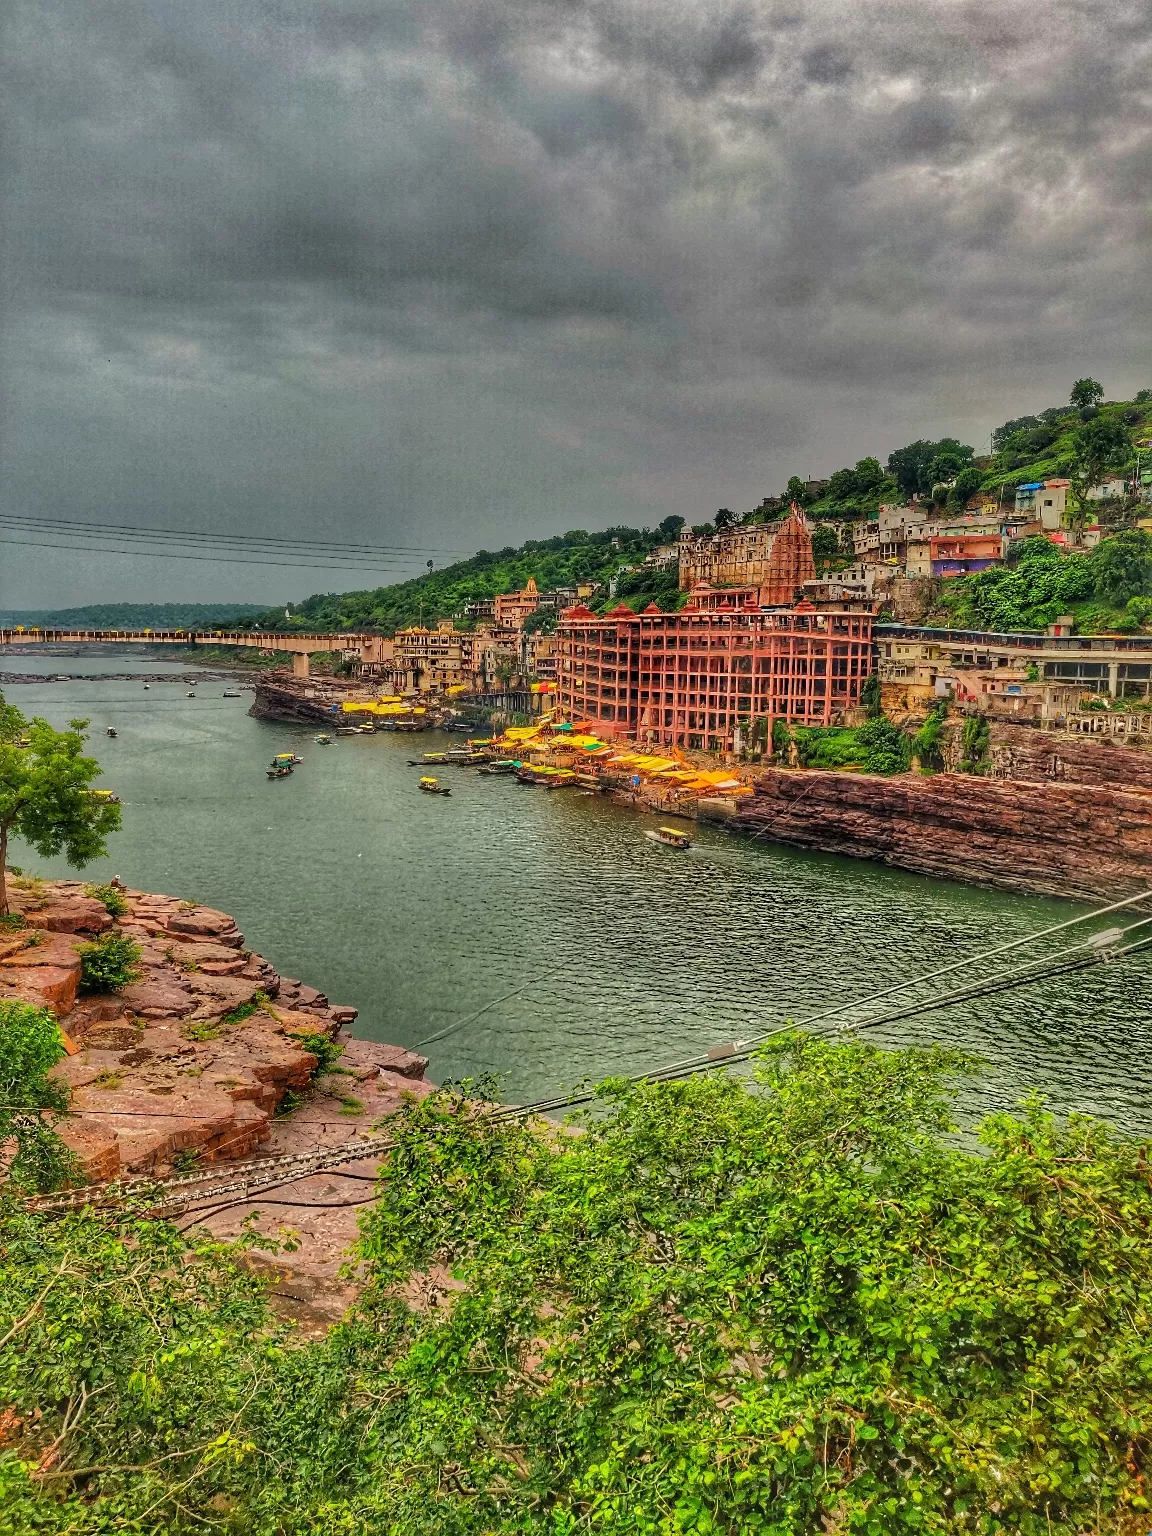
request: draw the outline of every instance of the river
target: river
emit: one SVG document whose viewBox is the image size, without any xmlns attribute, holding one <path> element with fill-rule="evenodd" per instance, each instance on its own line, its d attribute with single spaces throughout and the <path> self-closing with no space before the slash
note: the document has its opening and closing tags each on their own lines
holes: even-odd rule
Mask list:
<svg viewBox="0 0 1152 1536">
<path fill-rule="evenodd" d="M 497 1073 L 504 1096 L 521 1101 L 612 1072 L 634 1071 L 827 1009 L 1086 910 L 1068 903 L 982 891 L 850 860 L 754 843 L 702 827 L 690 853 L 677 853 L 644 839 L 643 827 L 657 824 L 603 799 L 540 791 L 464 769 L 442 769 L 452 797 L 421 796 L 408 757 L 462 740 L 437 735 L 348 737 L 322 748 L 306 728 L 249 719 L 251 693 L 225 700 L 223 680 L 197 686 L 194 699 L 183 682 L 75 681 L 9 685 L 8 701 L 59 726 L 78 714 L 92 719 L 92 747 L 124 804 L 124 829 L 111 840 L 110 856 L 84 874 L 205 902 L 234 914 L 250 943 L 283 971 L 361 1009 L 356 1032 L 413 1047 L 460 1024 L 426 1049 L 434 1080 Z M 1147 1002 L 1152 959 L 1146 957 L 873 1030 L 864 1037 L 881 1044 L 940 1041 L 980 1054 L 988 1068 L 962 1090 L 963 1118 L 1012 1105 L 1034 1087 L 1057 1109 L 1098 1113 L 1128 1131 L 1152 1129 L 1152 1029 Z M 118 655 L 0 655 L 0 668 L 27 673 L 187 672 L 187 664 Z M 288 780 L 268 781 L 263 770 L 274 752 L 293 749 L 306 760 Z M 67 875 L 67 865 L 17 849 L 14 861 L 41 874 Z M 973 978 L 966 967 L 942 986 Z"/>
</svg>

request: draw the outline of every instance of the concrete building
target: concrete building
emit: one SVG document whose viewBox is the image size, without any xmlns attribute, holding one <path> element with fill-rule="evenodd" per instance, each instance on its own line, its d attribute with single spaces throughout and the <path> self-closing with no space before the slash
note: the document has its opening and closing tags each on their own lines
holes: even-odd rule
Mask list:
<svg viewBox="0 0 1152 1536">
<path fill-rule="evenodd" d="M 998 532 L 973 532 L 960 534 L 942 533 L 929 539 L 932 576 L 947 577 L 979 571 L 1003 561 L 1005 550 L 1004 536 Z"/>
<path fill-rule="evenodd" d="M 1044 532 L 1053 531 L 1062 527 L 1067 509 L 1067 493 L 1071 484 L 1070 480 L 1057 478 L 1041 482 L 1032 482 L 1017 487 L 1014 500 L 1015 512 L 1028 521 L 1037 520 Z"/>
<path fill-rule="evenodd" d="M 872 606 L 847 602 L 819 608 L 806 600 L 785 609 L 760 606 L 757 589 L 719 591 L 701 587 L 679 613 L 662 613 L 653 605 L 638 615 L 622 605 L 602 618 L 579 606 L 564 613 L 557 633 L 559 706 L 572 717 L 597 721 L 598 730 L 613 736 L 711 751 L 738 750 L 752 722 L 763 721 L 769 733 L 775 718 L 802 724 L 827 724 L 858 703 L 862 685 L 871 667 Z"/>
<path fill-rule="evenodd" d="M 535 612 L 540 603 L 540 595 L 534 578 L 529 577 L 524 589 L 518 592 L 497 595 L 494 600 L 494 614 L 497 628 L 519 630 L 528 616 Z"/>
<path fill-rule="evenodd" d="M 451 620 L 442 620 L 433 628 L 414 626 L 397 632 L 393 640 L 394 652 L 388 675 L 392 678 L 396 687 L 402 692 L 427 692 L 459 685 L 467 681 L 467 677 L 461 633 L 455 630 Z"/>
</svg>

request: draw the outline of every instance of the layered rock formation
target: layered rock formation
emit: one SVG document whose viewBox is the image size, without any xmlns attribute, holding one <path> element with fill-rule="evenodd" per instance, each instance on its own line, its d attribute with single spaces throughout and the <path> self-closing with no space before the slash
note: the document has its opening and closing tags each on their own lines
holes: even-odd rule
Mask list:
<svg viewBox="0 0 1152 1536">
<path fill-rule="evenodd" d="M 25 927 L 0 936 L 0 997 L 25 1000 L 54 1010 L 73 1050 L 55 1072 L 69 1086 L 71 1115 L 59 1129 L 92 1180 L 124 1172 L 164 1174 L 176 1164 L 249 1156 L 270 1140 L 272 1117 L 288 1095 L 310 1090 L 319 1059 L 306 1037 L 331 1040 L 357 1016 L 354 1007 L 333 1007 L 319 990 L 280 977 L 269 963 L 248 949 L 231 916 L 190 902 L 128 890 L 122 893 L 129 910 L 116 920 L 76 882 L 21 882 L 10 893 L 11 906 L 24 917 Z M 321 1088 L 349 1138 L 358 1116 L 376 1117 L 398 1106 L 403 1091 L 431 1091 L 422 1081 L 427 1060 L 397 1047 L 350 1040 L 335 1075 Z M 140 979 L 116 992 L 79 998 L 81 962 L 77 947 L 114 927 L 141 945 Z"/>
<path fill-rule="evenodd" d="M 1028 782 L 1060 781 L 1152 793 L 1152 752 L 1117 744 L 1106 738 L 1099 740 L 1072 735 L 1061 731 L 1046 731 L 1026 726 L 992 723 L 990 736 L 989 771 L 991 777 Z"/>
<path fill-rule="evenodd" d="M 729 827 L 776 842 L 879 861 L 916 872 L 1001 889 L 1086 900 L 1124 896 L 1152 886 L 1152 788 L 1054 781 L 1001 780 L 957 774 L 909 775 L 887 778 L 841 772 L 766 770 L 755 783 L 755 794 L 738 804 L 726 823 Z"/>
</svg>

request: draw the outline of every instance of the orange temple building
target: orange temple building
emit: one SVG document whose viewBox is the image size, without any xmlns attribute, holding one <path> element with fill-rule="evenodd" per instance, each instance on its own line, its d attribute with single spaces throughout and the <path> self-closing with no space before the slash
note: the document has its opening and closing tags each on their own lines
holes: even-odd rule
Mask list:
<svg viewBox="0 0 1152 1536">
<path fill-rule="evenodd" d="M 776 718 L 803 725 L 828 725 L 844 710 L 859 704 L 861 686 L 871 670 L 873 610 L 867 605 L 849 602 L 818 606 L 804 601 L 787 608 L 761 606 L 755 589 L 718 591 L 700 587 L 679 613 L 664 613 L 652 605 L 638 615 L 622 605 L 603 617 L 580 605 L 563 613 L 557 632 L 557 702 L 572 718 L 595 720 L 605 734 L 702 750 L 739 750 L 742 732 L 755 721 L 766 721 L 769 732 Z"/>
</svg>

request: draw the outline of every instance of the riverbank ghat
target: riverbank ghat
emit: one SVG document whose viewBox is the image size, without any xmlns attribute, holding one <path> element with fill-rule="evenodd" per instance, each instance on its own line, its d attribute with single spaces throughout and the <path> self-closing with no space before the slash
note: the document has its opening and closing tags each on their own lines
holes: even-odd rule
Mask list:
<svg viewBox="0 0 1152 1536">
<path fill-rule="evenodd" d="M 53 1073 L 69 1090 L 68 1114 L 57 1129 L 90 1181 L 110 1179 L 121 1173 L 165 1175 L 178 1168 L 254 1155 L 273 1138 L 273 1118 L 300 1101 L 304 1091 L 320 1087 L 346 1140 L 360 1127 L 397 1108 L 405 1092 L 427 1092 L 425 1058 L 395 1046 L 352 1039 L 343 1033 L 357 1015 L 355 1007 L 334 1005 L 317 988 L 280 976 L 269 962 L 247 947 L 231 915 L 174 897 L 102 886 L 103 900 L 80 883 L 9 877 L 12 918 L 0 933 L 0 1001 L 16 1000 L 51 1009 L 59 1021 L 68 1053 Z M 134 980 L 115 990 L 85 989 L 84 947 L 107 942 L 118 936 L 138 946 Z"/>
</svg>

